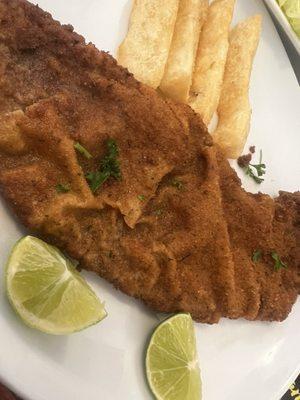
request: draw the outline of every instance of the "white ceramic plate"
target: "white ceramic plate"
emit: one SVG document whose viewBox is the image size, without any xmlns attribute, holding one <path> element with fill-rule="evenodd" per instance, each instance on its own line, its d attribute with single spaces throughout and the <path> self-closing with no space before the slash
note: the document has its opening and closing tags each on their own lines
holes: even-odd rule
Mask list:
<svg viewBox="0 0 300 400">
<path fill-rule="evenodd" d="M 145 344 L 152 330 L 158 322 L 156 315 L 134 300 L 119 293 L 100 278 L 84 273 L 101 298 L 105 299 L 109 316 L 101 324 L 69 337 L 53 337 L 31 330 L 22 324 L 8 305 L 2 284 L 0 295 L 0 379 L 8 384 L 27 400 L 151 400 L 144 377 L 143 365 Z M 213 326 L 196 324 L 198 346 L 202 369 L 204 400 L 278 400 L 300 370 L 300 353 L 299 338 L 300 304 L 299 300 L 288 319 L 282 323 L 268 323 L 224 320 Z M 262 39 L 254 67 L 251 91 L 253 110 L 253 122 L 249 143 L 263 149 L 267 170 L 266 181 L 259 189 L 273 195 L 280 189 L 292 191 L 299 189 L 300 175 L 299 155 L 300 143 L 300 123 L 299 116 L 300 90 L 286 54 L 268 14 L 260 0 L 238 0 L 235 21 L 258 12 L 264 16 Z M 125 33 L 131 5 L 131 0 L 38 0 L 39 5 L 49 11 L 61 22 L 74 24 L 75 29 L 100 48 L 114 52 Z M 24 232 L 4 205 L 0 206 L 0 265 L 4 265 L 10 248 Z M 245 184 L 249 190 L 258 190 L 255 185 L 244 179 Z"/>
</svg>

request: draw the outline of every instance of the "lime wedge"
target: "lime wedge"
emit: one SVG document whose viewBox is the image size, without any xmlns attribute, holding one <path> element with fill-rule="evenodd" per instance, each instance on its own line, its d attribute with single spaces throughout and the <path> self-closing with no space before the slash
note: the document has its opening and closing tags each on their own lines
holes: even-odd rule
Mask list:
<svg viewBox="0 0 300 400">
<path fill-rule="evenodd" d="M 20 240 L 13 248 L 8 261 L 6 271 L 6 284 L 8 297 L 12 305 L 23 321 L 29 326 L 47 333 L 59 335 L 72 333 L 88 327 L 102 320 L 107 315 L 104 307 L 95 294 L 68 259 L 56 248 L 34 237 L 28 236 Z"/>
<path fill-rule="evenodd" d="M 150 388 L 157 400 L 201 400 L 201 383 L 200 372 L 197 355 L 196 341 L 193 322 L 189 314 L 180 313 L 166 320 L 159 325 L 154 332 L 149 343 L 146 356 L 146 373 Z"/>
</svg>

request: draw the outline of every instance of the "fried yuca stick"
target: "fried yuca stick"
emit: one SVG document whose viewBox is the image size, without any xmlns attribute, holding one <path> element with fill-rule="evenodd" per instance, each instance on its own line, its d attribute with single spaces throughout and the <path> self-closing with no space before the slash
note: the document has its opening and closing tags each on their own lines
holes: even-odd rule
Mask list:
<svg viewBox="0 0 300 400">
<path fill-rule="evenodd" d="M 181 102 L 187 102 L 191 85 L 193 71 L 195 59 L 199 38 L 200 31 L 205 20 L 208 8 L 209 0 L 180 0 L 179 7 L 174 34 L 166 67 L 160 87 L 161 91 L 167 96 Z"/>
<path fill-rule="evenodd" d="M 230 34 L 230 43 L 225 71 L 223 85 L 218 110 L 219 119 L 217 129 L 213 135 L 215 140 L 223 149 L 227 158 L 238 158 L 242 152 L 249 132 L 251 115 L 251 109 L 249 99 L 249 85 L 253 61 L 259 41 L 262 19 L 260 15 L 256 15 L 247 19 L 236 26 Z"/>
<path fill-rule="evenodd" d="M 125 39 L 119 48 L 118 55 L 118 62 L 132 72 L 137 79 L 155 88 L 159 86 L 163 75 L 169 52 L 174 30 L 179 4 L 179 0 L 135 0 L 131 15 L 128 33 Z"/>
<path fill-rule="evenodd" d="M 204 122 L 208 125 L 211 120 L 213 115 L 217 108 L 221 91 L 224 71 L 229 43 L 228 42 L 229 29 L 232 18 L 235 0 L 214 0 L 210 6 L 208 11 L 208 15 L 203 27 L 199 42 L 191 91 L 192 93 L 189 103 L 193 109 L 201 115 Z"/>
</svg>

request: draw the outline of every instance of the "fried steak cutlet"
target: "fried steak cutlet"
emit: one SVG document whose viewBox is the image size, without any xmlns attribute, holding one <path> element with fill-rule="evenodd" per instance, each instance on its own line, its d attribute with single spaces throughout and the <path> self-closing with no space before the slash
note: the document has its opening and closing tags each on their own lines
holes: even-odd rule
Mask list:
<svg viewBox="0 0 300 400">
<path fill-rule="evenodd" d="M 157 311 L 166 312 L 187 311 L 198 321 L 213 323 L 222 317 L 270 320 L 282 320 L 288 315 L 300 289 L 299 268 L 299 194 L 282 193 L 275 201 L 263 194 L 253 195 L 243 191 L 239 180 L 219 150 L 214 146 L 200 118 L 188 107 L 163 99 L 153 90 L 138 82 L 108 54 L 98 50 L 74 32 L 70 26 L 62 26 L 48 14 L 24 0 L 0 0 L 0 185 L 2 194 L 23 224 L 36 234 L 56 245 L 79 261 L 81 267 L 95 272 L 126 293 L 140 299 Z M 118 145 L 122 180 L 108 179 L 94 194 L 87 183 L 86 174 L 97 170 L 106 150 L 106 142 L 111 137 Z M 275 270 L 271 251 L 276 251 L 288 265 L 287 269 Z M 74 149 L 74 142 L 79 142 L 94 156 L 87 160 Z M 258 249 L 264 254 L 258 262 L 252 262 L 252 255 Z M 60 183 L 71 189 L 66 193 L 58 193 L 56 189 Z"/>
</svg>

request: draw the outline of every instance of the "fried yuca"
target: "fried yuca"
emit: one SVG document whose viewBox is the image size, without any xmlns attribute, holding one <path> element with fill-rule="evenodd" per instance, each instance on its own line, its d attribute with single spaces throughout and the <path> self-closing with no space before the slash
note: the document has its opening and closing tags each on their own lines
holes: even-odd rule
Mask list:
<svg viewBox="0 0 300 400">
<path fill-rule="evenodd" d="M 230 34 L 230 42 L 221 95 L 218 110 L 218 115 L 219 119 L 217 129 L 213 135 L 216 141 L 223 149 L 227 158 L 238 158 L 242 152 L 249 132 L 251 115 L 251 108 L 249 100 L 249 85 L 253 62 L 259 41 L 262 19 L 260 15 L 256 15 L 247 19 L 236 26 Z"/>
<path fill-rule="evenodd" d="M 232 18 L 234 8 L 235 0 L 214 0 L 209 8 L 207 18 L 204 24 L 200 38 L 195 64 L 191 93 L 191 97 L 189 103 L 193 109 L 201 115 L 204 122 L 208 125 L 211 120 L 213 115 L 217 108 L 220 96 L 229 42 L 229 29 Z"/>
<path fill-rule="evenodd" d="M 131 14 L 128 33 L 125 39 L 119 48 L 118 55 L 118 61 L 122 66 L 127 67 L 129 71 L 133 73 L 136 78 L 142 82 L 154 88 L 158 87 L 162 79 L 168 56 L 173 35 L 179 4 L 179 0 L 135 0 Z"/>
<path fill-rule="evenodd" d="M 196 52 L 198 44 L 200 31 L 205 20 L 208 8 L 209 0 L 180 0 L 175 29 L 173 38 L 167 63 L 163 78 L 160 87 L 161 91 L 167 96 L 181 102 L 187 102 L 191 85 Z"/>
</svg>

